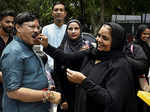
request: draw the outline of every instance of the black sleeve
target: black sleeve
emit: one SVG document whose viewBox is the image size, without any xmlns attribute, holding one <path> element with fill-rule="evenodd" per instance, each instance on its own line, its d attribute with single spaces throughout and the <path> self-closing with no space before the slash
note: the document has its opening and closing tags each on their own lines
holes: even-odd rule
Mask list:
<svg viewBox="0 0 150 112">
<path fill-rule="evenodd" d="M 53 77 L 55 84 L 56 88 L 56 92 L 57 91 L 61 92 L 62 96 L 62 101 L 61 99 L 62 102 L 66 101 L 65 95 L 65 91 L 64 86 L 68 86 L 65 84 L 67 80 L 67 78 L 65 74 L 66 70 L 65 68 L 61 68 L 64 66 L 55 61 L 54 64 L 54 68 Z"/>
<path fill-rule="evenodd" d="M 95 103 L 99 105 L 104 105 L 108 110 L 106 111 L 111 112 L 120 112 L 124 110 L 121 110 L 123 106 L 128 105 L 130 107 L 132 106 L 132 102 L 134 106 L 134 102 L 135 103 L 132 97 L 135 97 L 134 89 L 133 85 L 134 81 L 128 76 L 131 75 L 132 75 L 130 70 L 130 73 L 126 66 L 124 66 L 113 70 L 112 71 L 106 78 L 105 85 L 103 88 L 101 85 L 98 85 L 93 81 L 88 78 L 85 79 L 81 85 L 87 93 L 87 96 L 91 98 L 89 99 L 92 99 L 93 103 Z"/>
<path fill-rule="evenodd" d="M 73 67 L 73 68 L 77 66 L 78 67 L 79 65 L 80 67 L 84 58 L 87 54 L 88 52 L 87 50 L 75 52 L 73 53 L 64 53 L 64 51 L 62 49 L 56 48 L 50 45 L 49 44 L 47 48 L 44 48 L 44 51 L 58 62 L 63 65 L 66 65 L 64 66 L 71 68 L 69 67 Z"/>
</svg>

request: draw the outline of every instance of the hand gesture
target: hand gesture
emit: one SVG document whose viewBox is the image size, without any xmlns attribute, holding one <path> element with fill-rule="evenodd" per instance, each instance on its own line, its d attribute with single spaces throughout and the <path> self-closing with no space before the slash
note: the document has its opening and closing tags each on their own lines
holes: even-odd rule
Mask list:
<svg viewBox="0 0 150 112">
<path fill-rule="evenodd" d="M 55 104 L 59 104 L 61 100 L 61 94 L 59 92 L 53 91 L 49 91 L 47 92 L 48 94 L 48 99 L 51 103 Z"/>
<path fill-rule="evenodd" d="M 68 80 L 74 83 L 81 84 L 82 82 L 86 77 L 85 75 L 84 75 L 80 72 L 75 71 L 68 69 L 67 70 L 67 76 Z"/>
<path fill-rule="evenodd" d="M 45 35 L 41 34 L 39 34 L 36 38 L 40 43 L 41 44 L 42 44 L 44 48 L 45 46 L 45 49 L 48 45 L 48 39 Z"/>
</svg>

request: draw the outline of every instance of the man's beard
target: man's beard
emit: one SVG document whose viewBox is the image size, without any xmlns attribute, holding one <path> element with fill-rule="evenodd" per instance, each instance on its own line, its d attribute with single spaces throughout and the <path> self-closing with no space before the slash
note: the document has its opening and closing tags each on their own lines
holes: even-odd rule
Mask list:
<svg viewBox="0 0 150 112">
<path fill-rule="evenodd" d="M 13 27 L 5 27 L 1 26 L 4 32 L 8 34 L 14 33 L 13 32 Z"/>
</svg>

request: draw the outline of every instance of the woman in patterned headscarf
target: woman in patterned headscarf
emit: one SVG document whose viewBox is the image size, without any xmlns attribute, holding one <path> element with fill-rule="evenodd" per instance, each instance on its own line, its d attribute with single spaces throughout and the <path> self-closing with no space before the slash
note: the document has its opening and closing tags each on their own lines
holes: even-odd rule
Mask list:
<svg viewBox="0 0 150 112">
<path fill-rule="evenodd" d="M 82 30 L 81 26 L 80 21 L 76 19 L 71 19 L 67 24 L 67 26 L 65 34 L 62 42 L 59 48 L 63 49 L 65 53 L 71 53 L 79 51 L 84 49 L 88 49 L 90 46 L 91 41 L 86 38 L 85 37 L 82 33 L 81 28 Z M 60 62 L 55 61 L 54 72 L 53 78 L 55 81 L 56 89 L 60 91 L 62 94 L 63 98 L 61 108 L 63 110 L 65 110 L 65 112 L 73 112 L 74 108 L 74 100 L 75 88 L 73 83 L 71 83 L 67 80 L 67 76 L 65 70 L 66 72 L 66 67 L 60 64 L 58 63 Z M 59 108 L 60 109 L 58 105 L 58 110 L 59 112 Z M 95 40 L 94 38 L 93 41 Z"/>
</svg>

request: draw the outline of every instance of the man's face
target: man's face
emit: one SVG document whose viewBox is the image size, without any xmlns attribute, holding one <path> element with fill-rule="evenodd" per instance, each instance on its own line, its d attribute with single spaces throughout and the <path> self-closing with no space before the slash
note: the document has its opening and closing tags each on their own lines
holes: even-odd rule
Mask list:
<svg viewBox="0 0 150 112">
<path fill-rule="evenodd" d="M 66 12 L 63 4 L 58 4 L 56 5 L 55 5 L 52 12 L 52 16 L 54 17 L 54 20 L 59 21 L 65 20 L 64 19 L 66 15 Z"/>
<path fill-rule="evenodd" d="M 20 26 L 21 25 L 16 25 L 17 32 L 18 32 L 20 37 L 23 41 L 29 45 L 32 45 L 39 44 L 39 43 L 36 38 L 35 35 L 36 35 L 37 37 L 40 32 L 40 27 L 39 22 L 36 18 L 34 21 L 26 22 L 25 22 Z"/>
<path fill-rule="evenodd" d="M 1 27 L 2 28 L 4 32 L 8 33 L 12 33 L 13 32 L 14 24 L 14 17 L 12 16 L 7 16 L 5 17 L 0 21 Z"/>
</svg>

